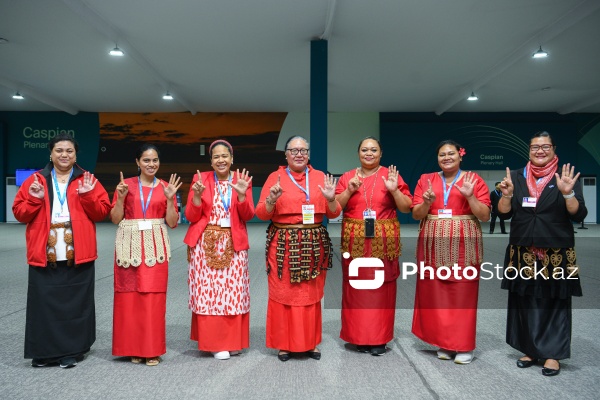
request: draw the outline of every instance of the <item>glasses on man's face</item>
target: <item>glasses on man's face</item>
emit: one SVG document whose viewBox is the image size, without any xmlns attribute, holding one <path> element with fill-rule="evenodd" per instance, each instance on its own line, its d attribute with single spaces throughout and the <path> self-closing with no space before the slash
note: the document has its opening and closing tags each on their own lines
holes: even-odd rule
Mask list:
<svg viewBox="0 0 600 400">
<path fill-rule="evenodd" d="M 551 150 L 553 146 L 548 144 L 543 144 L 545 145 L 530 145 L 530 151 L 535 152 L 539 151 L 541 149 L 545 152 L 547 152 Z"/>
<path fill-rule="evenodd" d="M 300 149 L 294 148 L 290 149 L 287 149 L 291 154 L 295 156 L 296 155 L 299 153 L 302 155 L 307 155 L 309 150 L 305 148 Z"/>
</svg>

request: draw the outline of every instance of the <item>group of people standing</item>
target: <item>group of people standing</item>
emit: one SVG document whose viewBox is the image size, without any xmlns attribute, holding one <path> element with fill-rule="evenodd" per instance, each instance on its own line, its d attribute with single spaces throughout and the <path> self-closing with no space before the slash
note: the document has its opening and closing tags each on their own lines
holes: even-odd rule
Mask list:
<svg viewBox="0 0 600 400">
<path fill-rule="evenodd" d="M 435 151 L 440 171 L 421 175 L 413 196 L 395 166 L 383 167 L 381 143 L 374 137 L 363 138 L 358 147 L 359 167 L 343 174 L 339 180 L 310 166 L 310 143 L 302 136 L 291 137 L 285 144 L 286 163 L 268 176 L 255 209 L 252 193 L 252 178 L 247 170 L 232 171 L 234 148 L 225 140 L 217 140 L 209 147 L 212 171 L 197 171 L 190 186 L 185 213 L 190 224 L 184 240 L 188 247 L 189 308 L 192 312 L 190 337 L 200 349 L 223 361 L 249 347 L 249 290 L 247 222 L 255 216 L 268 222 L 265 255 L 268 289 L 266 346 L 278 350 L 278 359 L 285 362 L 300 353 L 317 360 L 321 358 L 322 321 L 321 302 L 328 270 L 333 266 L 333 246 L 322 220 L 342 215 L 341 238 L 343 280 L 340 338 L 365 353 L 381 357 L 394 336 L 397 279 L 400 275 L 400 225 L 395 212 L 409 213 L 420 222 L 416 255 L 417 263 L 435 268 L 456 265 L 458 274 L 444 280 L 434 274 L 417 280 L 412 331 L 420 339 L 438 348 L 436 356 L 462 364 L 471 363 L 475 347 L 479 280 L 466 277 L 467 266 L 479 270 L 483 259 L 483 242 L 480 222 L 490 220 L 490 196 L 483 178 L 460 168 L 466 150 L 452 139 L 441 142 Z M 59 135 L 49 142 L 50 163 L 25 181 L 14 200 L 13 211 L 17 219 L 26 224 L 29 283 L 24 356 L 36 367 L 57 363 L 66 368 L 76 365 L 95 341 L 94 261 L 97 257 L 94 224 L 108 216 L 118 227 L 115 243 L 114 278 L 113 355 L 130 358 L 131 362 L 158 365 L 166 349 L 166 294 L 171 250 L 167 227 L 176 228 L 179 216 L 175 196 L 182 183 L 175 173 L 166 181 L 156 178 L 160 165 L 159 149 L 150 144 L 143 145 L 136 154 L 139 176 L 124 179 L 122 172 L 111 203 L 105 190 L 93 175 L 76 165 L 77 142 L 68 135 Z M 543 375 L 551 376 L 560 373 L 559 360 L 570 357 L 571 319 L 571 296 L 582 296 L 571 221 L 581 222 L 587 214 L 577 175 L 568 163 L 559 175 L 555 146 L 549 133 L 539 132 L 530 141 L 530 161 L 525 168 L 510 172 L 498 186 L 498 217 L 512 220 L 504 268 L 516 270 L 515 277 L 505 276 L 501 287 L 509 291 L 507 343 L 525 355 L 516 364 L 523 369 L 544 360 Z M 352 280 L 374 280 L 378 270 L 353 267 L 355 258 L 380 259 L 384 277 L 380 287 L 366 290 L 353 287 Z M 541 263 L 546 279 L 529 279 L 525 272 Z"/>
</svg>

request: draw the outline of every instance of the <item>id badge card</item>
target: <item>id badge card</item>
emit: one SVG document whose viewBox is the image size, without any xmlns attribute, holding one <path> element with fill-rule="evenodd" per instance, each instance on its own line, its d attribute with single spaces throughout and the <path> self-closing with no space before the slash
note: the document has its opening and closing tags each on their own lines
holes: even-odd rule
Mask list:
<svg viewBox="0 0 600 400">
<path fill-rule="evenodd" d="M 452 218 L 452 209 L 438 209 L 438 218 L 441 219 L 448 219 Z"/>
<path fill-rule="evenodd" d="M 232 227 L 231 226 L 230 217 L 225 217 L 227 218 L 221 218 L 220 221 L 220 226 L 226 228 Z"/>
<path fill-rule="evenodd" d="M 365 220 L 369 218 L 375 220 L 376 218 L 376 211 L 372 210 L 367 210 L 363 211 L 363 219 L 365 219 Z"/>
<path fill-rule="evenodd" d="M 59 223 L 66 222 L 70 220 L 70 215 L 67 213 L 57 212 L 58 213 L 55 213 L 53 219 L 52 217 L 52 222 L 55 223 Z"/>
<path fill-rule="evenodd" d="M 140 231 L 150 230 L 152 229 L 152 225 L 151 221 L 143 220 L 139 221 L 138 222 L 138 227 Z"/>
<path fill-rule="evenodd" d="M 314 209 L 314 205 L 310 204 L 306 205 L 302 205 L 303 224 L 314 224 L 314 216 L 315 212 Z"/>
<path fill-rule="evenodd" d="M 536 203 L 537 201 L 535 197 L 525 197 L 523 198 L 522 207 L 529 207 L 531 208 L 536 207 Z"/>
</svg>

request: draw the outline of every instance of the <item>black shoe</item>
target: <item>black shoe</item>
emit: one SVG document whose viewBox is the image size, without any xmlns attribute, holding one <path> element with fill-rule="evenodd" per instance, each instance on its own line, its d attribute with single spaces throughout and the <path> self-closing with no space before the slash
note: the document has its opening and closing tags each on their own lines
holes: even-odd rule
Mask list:
<svg viewBox="0 0 600 400">
<path fill-rule="evenodd" d="M 308 351 L 307 353 L 309 357 L 315 360 L 320 360 L 321 358 L 321 353 L 318 351 Z"/>
<path fill-rule="evenodd" d="M 60 360 L 60 367 L 63 368 L 71 368 L 76 366 L 77 364 L 77 360 L 73 357 L 65 357 Z"/>
<path fill-rule="evenodd" d="M 545 367 L 542 368 L 542 375 L 545 376 L 555 376 L 559 374 L 560 372 L 560 363 L 557 361 L 559 363 L 559 367 L 558 369 L 554 369 Z"/>
<path fill-rule="evenodd" d="M 31 366 L 34 367 L 43 367 L 47 366 L 50 362 L 48 360 L 44 359 L 32 359 Z"/>
<path fill-rule="evenodd" d="M 290 360 L 291 356 L 291 354 L 289 352 L 285 353 L 281 353 L 281 351 L 278 355 L 278 359 L 283 362 Z"/>
<path fill-rule="evenodd" d="M 522 368 L 528 368 L 536 364 L 538 360 L 537 359 L 527 360 L 519 360 L 521 359 L 517 360 L 517 367 Z"/>
<path fill-rule="evenodd" d="M 500 232 L 503 234 L 509 234 L 506 232 Z"/>
<path fill-rule="evenodd" d="M 386 352 L 386 345 L 384 344 L 382 345 L 377 345 L 372 347 L 370 353 L 374 356 L 381 356 L 385 354 Z"/>
<path fill-rule="evenodd" d="M 357 345 L 356 348 L 357 351 L 363 353 L 370 353 L 371 351 L 371 346 L 367 345 Z"/>
</svg>

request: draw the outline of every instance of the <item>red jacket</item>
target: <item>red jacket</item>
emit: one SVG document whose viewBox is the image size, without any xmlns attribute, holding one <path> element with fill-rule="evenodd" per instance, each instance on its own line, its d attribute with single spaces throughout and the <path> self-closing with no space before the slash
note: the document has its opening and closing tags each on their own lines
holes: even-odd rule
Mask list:
<svg viewBox="0 0 600 400">
<path fill-rule="evenodd" d="M 51 221 L 52 202 L 54 197 L 51 176 L 52 165 L 50 162 L 46 167 L 27 178 L 20 188 L 14 200 L 12 209 L 16 219 L 20 222 L 27 224 L 26 231 L 27 261 L 30 266 L 47 267 L 47 244 Z M 73 174 L 67 188 L 67 197 L 73 233 L 75 264 L 81 264 L 97 259 L 97 248 L 95 223 L 104 219 L 110 211 L 111 207 L 107 193 L 103 186 L 98 181 L 92 191 L 79 195 L 77 189 L 85 171 L 78 166 L 74 165 Z M 44 186 L 44 198 L 40 199 L 29 195 L 29 188 L 34 180 L 34 176 L 37 176 L 38 182 Z"/>
<path fill-rule="evenodd" d="M 195 174 L 189 191 L 185 213 L 186 219 L 191 223 L 185 236 L 184 241 L 188 246 L 193 247 L 197 244 L 208 223 L 212 209 L 213 201 L 215 190 L 214 171 L 201 172 L 201 178 L 205 188 L 201 196 L 201 205 L 197 206 L 193 204 L 193 200 L 194 192 L 192 188 L 194 184 L 198 179 L 197 173 Z M 252 219 L 254 215 L 254 207 L 251 182 L 246 193 L 246 199 L 242 202 L 238 201 L 238 197 L 237 193 L 233 188 L 230 209 L 231 231 L 234 250 L 239 251 L 249 249 L 249 243 L 246 225 L 246 221 Z M 237 181 L 234 173 L 233 184 Z"/>
</svg>

